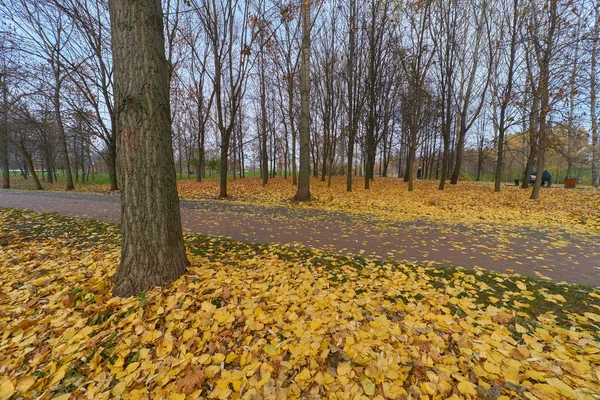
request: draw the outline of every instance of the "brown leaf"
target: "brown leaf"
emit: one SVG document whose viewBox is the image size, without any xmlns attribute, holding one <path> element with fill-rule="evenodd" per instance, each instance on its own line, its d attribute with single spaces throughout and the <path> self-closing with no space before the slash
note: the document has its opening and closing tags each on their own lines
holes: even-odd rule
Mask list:
<svg viewBox="0 0 600 400">
<path fill-rule="evenodd" d="M 176 381 L 175 385 L 176 387 L 176 391 L 180 393 L 190 394 L 197 390 L 201 388 L 204 382 L 205 378 L 202 367 L 198 367 L 188 372 L 184 377 L 183 377 Z"/>
<path fill-rule="evenodd" d="M 430 341 L 420 340 L 414 340 L 412 344 L 420 350 L 424 352 L 426 352 L 430 351 L 432 344 Z"/>
<path fill-rule="evenodd" d="M 67 307 L 71 307 L 73 304 L 73 296 L 67 295 L 65 295 L 62 299 L 61 301 L 63 305 L 63 306 Z"/>
<path fill-rule="evenodd" d="M 507 325 L 512 319 L 512 317 L 508 315 L 504 314 L 500 314 L 493 317 L 492 316 L 492 320 L 497 323 L 504 325 Z"/>
<path fill-rule="evenodd" d="M 24 320 L 19 323 L 19 327 L 24 330 L 32 326 L 37 322 L 35 321 L 34 321 L 26 319 L 27 320 Z"/>
</svg>

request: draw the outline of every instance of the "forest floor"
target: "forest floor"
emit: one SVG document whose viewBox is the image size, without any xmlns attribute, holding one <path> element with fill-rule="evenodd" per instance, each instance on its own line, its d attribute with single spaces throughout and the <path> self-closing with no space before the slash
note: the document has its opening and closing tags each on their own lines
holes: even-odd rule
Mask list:
<svg viewBox="0 0 600 400">
<path fill-rule="evenodd" d="M 299 398 L 482 399 L 600 399 L 600 289 L 596 287 L 554 283 L 548 280 L 458 268 L 442 268 L 356 255 L 344 255 L 298 245 L 259 244 L 188 233 L 185 238 L 191 265 L 186 274 L 172 284 L 125 299 L 111 297 L 111 277 L 119 263 L 119 225 L 9 208 L 0 212 L 0 398 L 87 399 Z M 218 209 L 225 202 L 209 204 Z M 316 213 L 315 222 L 324 216 Z"/>
<path fill-rule="evenodd" d="M 182 218 L 185 231 L 209 235 L 230 237 L 235 240 L 278 244 L 295 243 L 332 252 L 396 259 L 430 265 L 453 266 L 524 275 L 574 283 L 600 285 L 600 190 L 589 188 L 569 190 L 560 187 L 544 188 L 540 200 L 533 201 L 528 198 L 530 191 L 506 185 L 500 193 L 494 193 L 489 183 L 462 183 L 438 192 L 436 182 L 427 181 L 417 182 L 414 193 L 408 192 L 404 183 L 396 179 L 375 179 L 370 190 L 362 189 L 362 181 L 356 179 L 353 193 L 346 193 L 344 178 L 334 178 L 331 187 L 317 180 L 311 181 L 312 201 L 305 204 L 293 203 L 294 188 L 289 180 L 275 178 L 263 189 L 258 179 L 230 180 L 229 185 L 230 199 L 217 200 L 218 181 L 178 181 L 178 187 L 182 202 Z M 118 222 L 120 217 L 119 197 L 105 185 L 86 185 L 73 192 L 0 191 L 0 207 L 13 207 L 80 217 L 87 217 L 109 222 Z M 49 189 L 60 190 L 56 184 Z"/>
</svg>

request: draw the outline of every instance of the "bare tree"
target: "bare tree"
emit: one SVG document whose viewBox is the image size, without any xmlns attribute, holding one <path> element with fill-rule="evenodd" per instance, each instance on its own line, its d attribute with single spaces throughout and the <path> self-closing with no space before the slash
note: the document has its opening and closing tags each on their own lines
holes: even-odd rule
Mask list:
<svg viewBox="0 0 600 400">
<path fill-rule="evenodd" d="M 591 38 L 592 45 L 591 50 L 590 81 L 590 112 L 591 126 L 592 148 L 592 156 L 591 160 L 592 164 L 592 180 L 593 186 L 597 187 L 600 186 L 599 162 L 599 155 L 600 151 L 599 146 L 598 121 L 598 116 L 596 108 L 597 94 L 597 87 L 598 53 L 600 37 L 600 7 L 596 5 L 593 12 L 594 18 L 594 23 Z"/>
<path fill-rule="evenodd" d="M 310 63 L 311 41 L 311 0 L 302 0 L 302 44 L 301 48 L 302 56 L 300 87 L 301 101 L 300 132 L 300 161 L 298 186 L 295 198 L 298 201 L 310 201 L 310 127 L 311 123 L 310 102 Z"/>
<path fill-rule="evenodd" d="M 506 131 L 511 124 L 509 121 L 508 108 L 514 102 L 513 97 L 513 89 L 516 64 L 517 48 L 519 37 L 519 25 L 520 19 L 519 0 L 512 0 L 512 8 L 508 8 L 505 3 L 502 12 L 502 18 L 506 18 L 508 33 L 504 29 L 504 23 L 499 32 L 500 40 L 504 40 L 508 37 L 508 50 L 507 60 L 501 65 L 506 67 L 506 81 L 502 84 L 494 85 L 496 90 L 495 96 L 498 100 L 500 107 L 500 111 L 499 120 L 494 122 L 497 126 L 498 131 L 497 146 L 497 159 L 494 184 L 495 191 L 499 192 L 501 188 L 501 180 L 503 168 L 504 140 Z M 505 60 L 506 58 L 503 53 L 500 59 Z"/>
</svg>

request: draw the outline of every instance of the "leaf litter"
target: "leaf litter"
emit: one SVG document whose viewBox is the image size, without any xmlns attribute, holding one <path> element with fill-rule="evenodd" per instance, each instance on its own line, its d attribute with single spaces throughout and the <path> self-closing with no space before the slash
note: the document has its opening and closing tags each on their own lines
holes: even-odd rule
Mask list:
<svg viewBox="0 0 600 400">
<path fill-rule="evenodd" d="M 597 288 L 557 284 L 517 276 L 410 264 L 334 254 L 302 247 L 252 244 L 196 235 L 186 236 L 191 265 L 186 275 L 164 288 L 152 290 L 128 299 L 112 298 L 110 278 L 119 262 L 119 226 L 53 215 L 1 209 L 0 250 L 0 399 L 19 398 L 67 399 L 148 398 L 272 398 L 513 399 L 600 399 L 600 292 Z"/>
</svg>

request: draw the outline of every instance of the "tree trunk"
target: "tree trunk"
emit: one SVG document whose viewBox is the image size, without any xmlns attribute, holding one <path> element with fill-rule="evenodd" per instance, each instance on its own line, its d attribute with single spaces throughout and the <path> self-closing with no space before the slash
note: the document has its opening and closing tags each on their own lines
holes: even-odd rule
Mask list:
<svg viewBox="0 0 600 400">
<path fill-rule="evenodd" d="M 597 79 L 596 74 L 597 68 L 598 42 L 600 39 L 600 7 L 595 7 L 595 21 L 592 40 L 593 42 L 591 56 L 590 92 L 590 113 L 592 124 L 591 134 L 592 138 L 592 183 L 594 187 L 600 186 L 599 161 L 599 148 L 598 121 L 596 109 L 597 92 Z"/>
<path fill-rule="evenodd" d="M 227 130 L 223 130 L 222 133 L 220 157 L 220 187 L 219 198 L 225 198 L 228 196 L 227 191 L 228 159 L 229 146 L 230 138 L 230 132 Z"/>
<path fill-rule="evenodd" d="M 202 106 L 201 102 L 198 106 L 198 119 L 199 123 L 198 144 L 198 151 L 197 174 L 197 182 L 201 182 L 203 177 L 204 169 L 204 164 L 205 152 L 204 148 L 205 136 L 205 130 L 202 118 Z"/>
<path fill-rule="evenodd" d="M 533 85 L 533 78 L 529 77 L 532 82 L 531 90 L 532 92 L 532 103 L 529 118 L 529 127 L 528 132 L 530 141 L 529 146 L 529 153 L 523 177 L 523 182 L 521 187 L 524 189 L 528 189 L 530 184 L 530 177 L 533 167 L 534 162 L 537 157 L 537 135 L 539 115 L 539 94 L 535 85 Z"/>
<path fill-rule="evenodd" d="M 31 171 L 32 177 L 34 181 L 36 189 L 37 190 L 43 190 L 43 188 L 36 173 L 34 164 L 31 155 L 28 150 L 27 150 L 23 144 L 21 144 L 21 149 L 26 160 L 28 166 Z"/>
<path fill-rule="evenodd" d="M 8 151 L 8 111 L 9 107 L 8 100 L 8 85 L 6 76 L 2 76 L 2 91 L 3 95 L 2 116 L 3 123 L 0 127 L 1 128 L 0 137 L 0 151 L 1 165 L 3 173 L 3 188 L 6 189 L 10 188 L 10 173 Z"/>
<path fill-rule="evenodd" d="M 113 293 L 117 296 L 130 296 L 177 279 L 185 273 L 188 262 L 184 246 L 172 143 L 169 83 L 169 68 L 165 55 L 162 8 L 160 0 L 109 0 L 115 85 L 115 103 L 117 134 L 119 149 L 119 174 L 121 190 L 121 223 L 122 239 L 121 262 L 113 279 L 115 283 Z"/>
<path fill-rule="evenodd" d="M 71 169 L 65 129 L 61 114 L 60 101 L 60 92 L 61 88 L 60 81 L 60 77 L 57 70 L 55 73 L 55 87 L 53 99 L 57 125 L 59 133 L 60 143 L 62 148 L 63 160 L 65 164 L 66 182 L 66 190 L 69 191 L 74 189 L 73 179 Z"/>
<path fill-rule="evenodd" d="M 108 148 L 109 153 L 108 156 L 108 168 L 109 178 L 111 185 L 111 191 L 115 191 L 119 190 L 117 172 L 117 150 L 116 135 L 112 134 L 110 137 L 110 140 Z M 113 119 L 111 122 L 111 126 L 112 132 L 116 132 L 116 124 L 113 117 Z"/>
<path fill-rule="evenodd" d="M 545 166 L 545 152 L 547 132 L 547 116 L 549 109 L 549 90 L 548 61 L 544 61 L 540 70 L 540 83 L 539 87 L 540 95 L 540 106 L 539 127 L 537 145 L 537 171 L 536 178 L 530 199 L 538 199 L 540 191 L 542 180 L 543 171 Z"/>
<path fill-rule="evenodd" d="M 264 33 L 263 36 L 263 41 L 262 45 L 263 49 L 261 52 L 260 61 L 260 98 L 261 116 L 260 114 L 261 123 L 260 127 L 261 131 L 262 148 L 261 155 L 261 166 L 262 186 L 264 187 L 268 184 L 269 172 L 267 145 L 267 122 L 266 99 L 266 92 L 265 59 L 264 54 L 266 50 L 264 46 Z"/>
<path fill-rule="evenodd" d="M 349 38 L 348 71 L 348 125 L 347 172 L 347 177 L 346 188 L 347 192 L 352 192 L 353 162 L 356 133 L 356 124 L 355 122 L 357 119 L 355 107 L 355 96 L 354 83 L 355 79 L 354 74 L 355 68 L 354 64 L 355 54 L 355 35 L 356 29 L 355 25 L 356 21 L 356 0 L 350 0 L 349 9 Z"/>
<path fill-rule="evenodd" d="M 300 161 L 298 187 L 295 199 L 298 201 L 306 201 L 310 200 L 310 192 L 309 188 L 310 180 L 310 100 L 310 40 L 311 26 L 310 13 L 311 5 L 310 0 L 303 0 L 302 5 L 302 54 L 301 77 L 300 89 L 301 99 L 300 139 Z"/>
<path fill-rule="evenodd" d="M 292 137 L 291 162 L 292 160 L 292 184 L 297 186 L 297 175 L 296 152 L 296 134 L 294 114 L 294 108 L 293 85 L 293 76 L 288 76 L 288 111 L 290 122 L 290 129 Z"/>
</svg>

